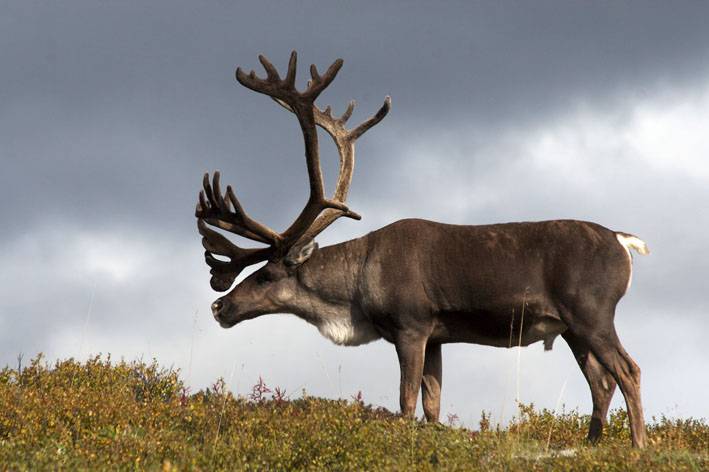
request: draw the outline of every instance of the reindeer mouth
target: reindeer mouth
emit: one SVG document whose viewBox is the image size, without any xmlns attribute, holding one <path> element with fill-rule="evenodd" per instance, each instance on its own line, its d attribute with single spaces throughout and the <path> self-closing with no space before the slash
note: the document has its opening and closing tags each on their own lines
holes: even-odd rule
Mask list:
<svg viewBox="0 0 709 472">
<path fill-rule="evenodd" d="M 249 312 L 247 313 L 240 314 L 232 319 L 223 319 L 220 313 L 214 316 L 215 319 L 219 324 L 221 328 L 228 329 L 243 321 L 249 320 L 257 317 L 260 314 L 256 312 Z"/>
<path fill-rule="evenodd" d="M 237 321 L 227 322 L 219 320 L 218 321 L 218 322 L 221 328 L 226 329 L 232 328 L 233 326 L 237 324 Z"/>
</svg>

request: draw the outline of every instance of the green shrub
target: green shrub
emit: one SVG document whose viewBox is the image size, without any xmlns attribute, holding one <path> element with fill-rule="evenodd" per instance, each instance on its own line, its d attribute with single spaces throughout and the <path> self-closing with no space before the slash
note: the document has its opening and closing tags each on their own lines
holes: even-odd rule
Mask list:
<svg viewBox="0 0 709 472">
<path fill-rule="evenodd" d="M 709 466 L 709 427 L 704 420 L 659 418 L 647 426 L 651 447 L 642 451 L 630 449 L 627 419 L 623 411 L 613 411 L 601 445 L 593 448 L 584 441 L 590 418 L 575 411 L 555 414 L 548 410 L 536 411 L 532 405 L 520 405 L 520 414 L 506 429 L 493 427 L 484 413 L 478 431 L 407 420 L 384 409 L 364 405 L 359 395 L 353 401 L 320 399 L 306 396 L 290 400 L 281 389 L 269 389 L 260 379 L 249 398 L 233 397 L 221 379 L 209 388 L 191 395 L 175 370 L 162 368 L 155 363 L 125 362 L 112 363 L 110 357 L 96 357 L 82 364 L 71 359 L 48 366 L 39 356 L 21 371 L 7 367 L 0 371 L 0 470 L 108 470 L 483 470 L 706 470 Z"/>
</svg>

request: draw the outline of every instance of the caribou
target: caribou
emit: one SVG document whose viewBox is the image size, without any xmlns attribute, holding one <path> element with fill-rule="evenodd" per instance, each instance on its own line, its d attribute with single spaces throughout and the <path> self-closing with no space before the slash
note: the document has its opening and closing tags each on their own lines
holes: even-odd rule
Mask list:
<svg viewBox="0 0 709 472">
<path fill-rule="evenodd" d="M 643 447 L 647 442 L 640 395 L 640 369 L 620 343 L 614 324 L 615 307 L 630 286 L 632 271 L 631 250 L 647 255 L 647 245 L 633 234 L 613 231 L 592 222 L 562 220 L 465 226 L 415 219 L 400 220 L 358 238 L 319 249 L 315 237 L 340 217 L 361 219 L 346 203 L 354 167 L 356 140 L 385 117 L 392 106 L 389 96 L 375 115 L 353 128 L 346 127 L 356 102 L 350 102 L 342 116 L 334 117 L 329 106 L 323 110 L 314 101 L 333 80 L 344 63 L 338 58 L 321 76 L 314 64 L 310 68 L 311 78 L 302 92 L 295 87 L 297 56 L 292 52 L 284 79 L 266 57 L 258 56 L 266 72 L 265 78 L 236 69 L 236 80 L 245 87 L 268 96 L 296 117 L 303 134 L 310 195 L 302 211 L 285 231 L 279 233 L 248 216 L 230 185 L 222 192 L 219 171 L 205 175 L 196 210 L 197 223 L 211 275 L 211 288 L 226 292 L 246 266 L 267 262 L 211 305 L 214 318 L 225 329 L 266 314 L 291 313 L 314 325 L 322 335 L 339 345 L 354 346 L 382 339 L 394 344 L 400 366 L 400 406 L 403 416 L 413 417 L 420 389 L 425 418 L 434 423 L 439 417 L 442 376 L 441 345 L 448 343 L 471 343 L 500 347 L 525 346 L 542 340 L 547 350 L 559 334 L 568 344 L 590 388 L 593 406 L 588 438 L 593 444 L 600 439 L 610 402 L 617 384 L 625 397 L 634 447 Z M 322 128 L 334 141 L 339 154 L 339 174 L 333 196 L 326 197 L 320 163 L 317 127 Z M 239 247 L 215 229 L 227 231 L 261 244 L 252 248 Z"/>
</svg>

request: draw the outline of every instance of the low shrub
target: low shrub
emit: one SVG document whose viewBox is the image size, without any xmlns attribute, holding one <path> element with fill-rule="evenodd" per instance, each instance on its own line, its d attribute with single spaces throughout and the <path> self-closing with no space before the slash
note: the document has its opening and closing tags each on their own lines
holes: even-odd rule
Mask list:
<svg viewBox="0 0 709 472">
<path fill-rule="evenodd" d="M 575 411 L 556 414 L 547 410 L 536 411 L 532 405 L 520 405 L 520 414 L 507 428 L 494 428 L 484 413 L 478 431 L 408 420 L 384 409 L 365 405 L 361 393 L 349 401 L 307 397 L 291 399 L 282 389 L 270 388 L 260 379 L 248 398 L 232 396 L 221 379 L 205 390 L 191 394 L 175 370 L 162 368 L 156 363 L 114 361 L 99 356 L 82 363 L 69 359 L 48 366 L 39 356 L 22 370 L 7 367 L 0 371 L 0 470 L 124 470 L 574 470 L 707 470 L 709 466 L 709 427 L 704 420 L 659 418 L 648 424 L 650 447 L 642 451 L 630 449 L 628 421 L 623 411 L 613 411 L 601 446 L 591 447 L 584 440 L 590 418 Z"/>
</svg>

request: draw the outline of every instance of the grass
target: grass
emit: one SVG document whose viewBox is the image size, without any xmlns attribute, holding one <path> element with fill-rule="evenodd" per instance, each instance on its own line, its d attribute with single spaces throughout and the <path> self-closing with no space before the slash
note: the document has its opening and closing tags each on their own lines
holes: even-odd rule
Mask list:
<svg viewBox="0 0 709 472">
<path fill-rule="evenodd" d="M 23 370 L 7 367 L 0 371 L 0 470 L 426 470 L 709 470 L 709 426 L 704 420 L 659 418 L 648 424 L 650 447 L 642 451 L 630 449 L 627 416 L 620 410 L 612 412 L 602 444 L 593 448 L 584 441 L 590 418 L 575 411 L 558 414 L 523 404 L 520 415 L 506 428 L 492 428 L 484 413 L 478 431 L 408 420 L 386 410 L 365 405 L 359 395 L 350 401 L 315 398 L 306 396 L 291 400 L 281 389 L 271 389 L 260 380 L 249 396 L 235 398 L 220 379 L 210 388 L 191 394 L 179 377 L 179 372 L 140 362 L 111 362 L 110 358 L 96 357 L 82 364 L 71 359 L 48 365 L 39 357 Z"/>
</svg>

